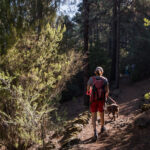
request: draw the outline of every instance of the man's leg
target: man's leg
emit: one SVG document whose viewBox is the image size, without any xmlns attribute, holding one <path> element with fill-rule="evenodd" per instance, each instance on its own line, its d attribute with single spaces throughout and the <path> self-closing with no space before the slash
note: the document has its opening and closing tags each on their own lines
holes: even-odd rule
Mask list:
<svg viewBox="0 0 150 150">
<path fill-rule="evenodd" d="M 98 109 L 100 116 L 100 118 L 101 122 L 100 120 L 101 124 L 101 132 L 100 130 L 101 133 L 105 131 L 106 130 L 104 126 L 105 124 L 104 115 L 104 111 L 105 101 L 99 101 L 99 105 Z"/>
<path fill-rule="evenodd" d="M 96 124 L 97 116 L 97 112 L 92 112 L 92 123 L 94 132 L 94 136 L 93 140 L 96 141 L 98 137 L 98 134 L 96 128 Z"/>
<path fill-rule="evenodd" d="M 103 112 L 99 112 L 100 114 L 101 126 L 102 127 L 103 127 L 105 123 L 104 118 L 104 110 Z"/>
<path fill-rule="evenodd" d="M 104 126 L 105 125 L 104 114 L 104 110 L 103 112 L 99 112 L 100 114 L 101 126 L 101 133 L 105 131 L 106 130 Z"/>
<path fill-rule="evenodd" d="M 97 112 L 92 112 L 92 125 L 95 132 L 96 130 L 96 124 L 97 116 Z"/>
</svg>

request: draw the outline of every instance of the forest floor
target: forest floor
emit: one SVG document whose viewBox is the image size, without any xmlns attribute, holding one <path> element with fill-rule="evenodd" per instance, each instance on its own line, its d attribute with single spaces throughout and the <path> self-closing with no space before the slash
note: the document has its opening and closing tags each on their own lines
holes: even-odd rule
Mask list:
<svg viewBox="0 0 150 150">
<path fill-rule="evenodd" d="M 142 112 L 140 107 L 143 103 L 143 95 L 150 91 L 150 79 L 145 80 L 131 84 L 125 77 L 124 79 L 121 79 L 120 85 L 120 89 L 116 91 L 111 90 L 112 95 L 114 95 L 117 97 L 115 99 L 119 105 L 120 110 L 119 113 L 119 118 L 116 118 L 116 121 L 112 121 L 108 116 L 106 112 L 105 117 L 105 123 L 107 132 L 100 136 L 96 142 L 92 142 L 93 132 L 90 113 L 88 109 L 84 107 L 83 102 L 83 97 L 75 98 L 71 101 L 65 102 L 58 111 L 62 112 L 66 111 L 67 115 L 67 122 L 68 124 L 65 129 L 64 132 L 57 136 L 51 136 L 56 133 L 47 133 L 47 137 L 45 142 L 49 144 L 49 146 L 47 145 L 45 149 L 50 150 L 50 149 L 57 150 L 150 150 L 150 110 L 148 111 Z M 97 130 L 100 131 L 100 120 L 98 115 L 97 124 Z M 63 146 L 63 144 L 69 141 L 69 138 L 73 139 L 73 143 L 72 141 L 71 144 Z M 41 149 L 36 145 L 29 150 L 34 150 Z M 6 150 L 3 147 L 2 150 Z"/>
<path fill-rule="evenodd" d="M 150 79 L 149 79 L 132 84 L 126 79 L 122 79 L 120 85 L 120 89 L 118 95 L 116 99 L 119 106 L 120 107 L 119 118 L 116 119 L 116 121 L 111 121 L 111 120 L 105 113 L 105 121 L 107 132 L 107 134 L 103 134 L 96 142 L 92 142 L 93 132 L 91 121 L 91 117 L 88 123 L 83 127 L 81 132 L 79 132 L 77 136 L 80 140 L 78 143 L 73 145 L 73 146 L 65 148 L 63 149 L 76 150 L 149 150 L 150 148 L 150 141 L 149 143 L 150 135 L 150 111 L 145 112 L 141 112 L 140 106 L 142 102 L 142 98 L 145 93 L 150 91 Z M 72 119 L 82 112 L 86 110 L 85 109 L 83 105 L 83 100 L 84 99 L 80 98 L 78 100 L 71 102 L 66 102 L 65 105 L 66 110 L 68 113 L 69 119 Z M 100 131 L 100 120 L 98 116 L 97 126 L 97 130 Z"/>
</svg>

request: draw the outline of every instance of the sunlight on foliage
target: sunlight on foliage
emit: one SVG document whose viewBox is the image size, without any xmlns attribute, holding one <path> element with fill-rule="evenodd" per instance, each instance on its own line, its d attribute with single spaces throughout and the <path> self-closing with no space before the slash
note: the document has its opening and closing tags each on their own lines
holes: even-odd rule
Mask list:
<svg viewBox="0 0 150 150">
<path fill-rule="evenodd" d="M 144 18 L 144 26 L 147 26 L 145 27 L 150 26 L 150 20 L 149 20 L 146 18 Z"/>
<path fill-rule="evenodd" d="M 150 91 L 148 94 L 147 92 L 144 96 L 145 99 L 148 100 L 150 99 Z"/>
<path fill-rule="evenodd" d="M 53 27 L 49 24 L 48 24 L 42 28 L 40 34 L 38 34 L 32 30 L 24 34 L 22 38 L 18 39 L 16 43 L 13 47 L 8 50 L 8 53 L 0 58 L 0 64 L 3 68 L 0 73 L 0 116 L 1 114 L 0 123 L 0 131 L 1 133 L 0 138 L 6 144 L 4 144 L 9 150 L 13 147 L 18 148 L 25 149 L 31 144 L 37 143 L 41 144 L 43 139 L 41 138 L 43 133 L 43 118 L 46 122 L 52 118 L 49 115 L 49 113 L 55 110 L 55 106 L 58 101 L 53 102 L 58 96 L 64 88 L 67 80 L 79 70 L 83 68 L 82 61 L 82 54 L 71 49 L 68 53 L 59 53 L 59 43 L 62 39 L 65 28 L 59 25 L 57 27 Z"/>
</svg>

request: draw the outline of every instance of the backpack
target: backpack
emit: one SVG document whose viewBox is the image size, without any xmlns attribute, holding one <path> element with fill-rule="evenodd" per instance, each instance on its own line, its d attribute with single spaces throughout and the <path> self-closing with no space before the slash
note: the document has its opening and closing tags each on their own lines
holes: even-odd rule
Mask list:
<svg viewBox="0 0 150 150">
<path fill-rule="evenodd" d="M 101 100 L 105 100 L 105 86 L 104 81 L 105 81 L 103 77 L 100 77 L 100 79 L 98 79 L 95 77 L 93 77 L 93 84 L 91 98 L 91 102 L 94 101 L 99 100 L 97 101 Z"/>
</svg>

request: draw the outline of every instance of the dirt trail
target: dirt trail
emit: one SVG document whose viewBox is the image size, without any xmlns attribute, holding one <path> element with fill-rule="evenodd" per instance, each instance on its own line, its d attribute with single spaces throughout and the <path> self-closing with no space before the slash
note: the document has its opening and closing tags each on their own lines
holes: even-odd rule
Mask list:
<svg viewBox="0 0 150 150">
<path fill-rule="evenodd" d="M 128 150 L 132 149 L 135 150 L 141 150 L 150 149 L 150 144 L 147 148 L 146 144 L 149 142 L 146 140 L 142 141 L 142 134 L 148 138 L 150 138 L 150 132 L 148 137 L 147 133 L 148 135 L 147 129 L 142 129 L 142 131 L 139 131 L 139 129 L 133 129 L 133 123 L 140 113 L 139 112 L 140 97 L 142 97 L 144 93 L 150 91 L 150 79 L 143 81 L 133 84 L 127 84 L 127 82 L 126 81 L 121 83 L 120 88 L 120 93 L 117 99 L 120 109 L 119 117 L 116 121 L 112 121 L 107 117 L 107 113 L 105 116 L 105 120 L 107 131 L 108 134 L 101 137 L 98 141 L 93 143 L 91 140 L 92 135 L 93 137 L 93 132 L 91 122 L 91 118 L 89 122 L 78 135 L 78 139 L 79 138 L 81 142 L 79 144 L 75 145 L 71 148 L 68 149 L 73 150 Z M 82 109 L 81 105 L 77 106 L 79 105 L 75 102 L 74 108 L 77 108 L 73 111 L 77 110 L 81 110 Z M 99 122 L 99 117 L 98 119 L 97 126 L 97 130 L 100 131 Z M 144 145 L 141 143 L 145 142 Z"/>
</svg>

